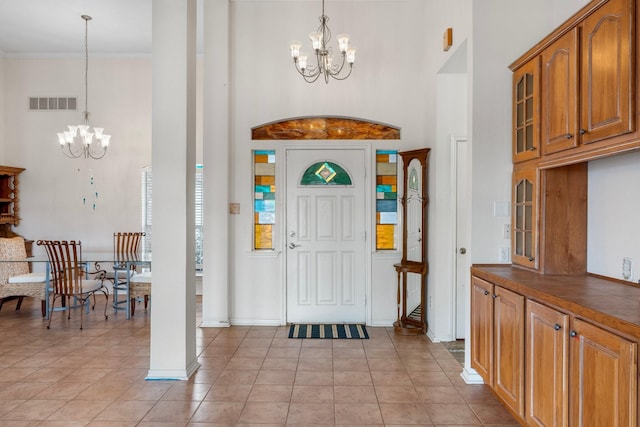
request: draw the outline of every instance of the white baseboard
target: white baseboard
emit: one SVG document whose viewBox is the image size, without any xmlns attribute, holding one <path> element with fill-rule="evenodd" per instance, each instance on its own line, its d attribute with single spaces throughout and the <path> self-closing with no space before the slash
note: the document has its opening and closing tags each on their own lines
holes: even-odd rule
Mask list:
<svg viewBox="0 0 640 427">
<path fill-rule="evenodd" d="M 200 327 L 223 327 L 227 328 L 231 326 L 230 322 L 228 321 L 203 321 L 197 326 Z"/>
<path fill-rule="evenodd" d="M 470 368 L 468 368 L 465 366 L 461 374 L 460 373 L 461 378 L 465 381 L 466 384 L 484 384 L 484 380 L 483 379 L 474 369 Z"/>
<path fill-rule="evenodd" d="M 260 320 L 254 319 L 231 319 L 230 324 L 236 326 L 283 326 L 284 324 L 279 320 L 272 320 L 264 319 Z"/>
<path fill-rule="evenodd" d="M 201 366 L 199 362 L 196 359 L 191 365 L 184 370 L 159 370 L 149 369 L 148 373 L 145 379 L 150 381 L 159 380 L 179 380 L 184 381 L 188 380 L 193 373 Z"/>
</svg>

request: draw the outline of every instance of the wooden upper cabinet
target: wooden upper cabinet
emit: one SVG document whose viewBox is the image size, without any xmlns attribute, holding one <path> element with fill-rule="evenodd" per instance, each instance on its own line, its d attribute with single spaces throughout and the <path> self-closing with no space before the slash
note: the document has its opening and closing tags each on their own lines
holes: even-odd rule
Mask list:
<svg viewBox="0 0 640 427">
<path fill-rule="evenodd" d="M 513 75 L 513 163 L 525 162 L 548 168 L 605 157 L 628 151 L 640 149 L 640 133 L 636 116 L 640 107 L 640 97 L 637 92 L 640 85 L 640 56 L 636 54 L 640 37 L 637 24 L 640 13 L 635 0 L 593 0 L 510 65 Z M 529 80 L 534 88 L 526 87 Z"/>
<path fill-rule="evenodd" d="M 581 88 L 580 93 L 581 111 L 580 128 L 582 144 L 587 144 L 635 131 L 635 116 L 634 112 L 635 94 L 635 33 L 633 28 L 634 4 L 633 0 L 610 0 L 595 13 L 589 16 L 580 24 L 582 57 L 581 64 Z"/>
<path fill-rule="evenodd" d="M 577 113 L 578 105 L 577 92 L 578 82 L 577 78 L 578 68 L 578 44 L 577 28 L 574 28 L 559 39 L 542 52 L 541 56 L 542 64 L 542 107 L 541 128 L 542 154 L 548 154 L 576 147 L 578 142 L 578 128 Z"/>
<path fill-rule="evenodd" d="M 513 72 L 513 162 L 519 162 L 537 158 L 540 156 L 539 148 L 539 125 L 540 103 L 539 99 L 540 87 L 540 62 L 538 57 Z"/>
</svg>

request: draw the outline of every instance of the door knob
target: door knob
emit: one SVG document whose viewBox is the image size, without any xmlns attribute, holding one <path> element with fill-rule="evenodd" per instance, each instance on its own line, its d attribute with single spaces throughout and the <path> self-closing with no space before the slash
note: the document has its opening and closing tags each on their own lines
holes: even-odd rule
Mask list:
<svg viewBox="0 0 640 427">
<path fill-rule="evenodd" d="M 462 254 L 466 254 L 466 248 L 463 247 L 459 249 L 459 253 Z"/>
<path fill-rule="evenodd" d="M 293 243 L 291 243 L 287 246 L 291 249 L 294 249 L 302 245 L 298 245 L 292 242 Z"/>
</svg>

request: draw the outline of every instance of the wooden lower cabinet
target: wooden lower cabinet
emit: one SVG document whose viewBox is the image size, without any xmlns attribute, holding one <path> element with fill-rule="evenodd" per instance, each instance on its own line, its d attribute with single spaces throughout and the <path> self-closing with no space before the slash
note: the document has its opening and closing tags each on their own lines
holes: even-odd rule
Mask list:
<svg viewBox="0 0 640 427">
<path fill-rule="evenodd" d="M 531 426 L 547 426 L 566 427 L 568 423 L 568 403 L 567 388 L 568 378 L 569 316 L 531 300 L 526 301 L 526 343 L 525 348 L 526 360 L 525 393 L 526 423 Z"/>
<path fill-rule="evenodd" d="M 524 402 L 523 386 L 524 366 L 524 298 L 520 295 L 476 277 L 472 277 L 471 314 L 471 365 L 483 378 L 486 384 L 492 387 L 495 392 L 510 409 L 519 416 L 523 416 Z"/>
<path fill-rule="evenodd" d="M 479 278 L 473 276 L 471 282 L 471 328 L 470 332 L 471 348 L 471 366 L 482 377 L 486 385 L 493 386 L 493 284 Z"/>
<path fill-rule="evenodd" d="M 520 421 L 529 426 L 552 426 L 557 427 L 594 426 L 638 427 L 637 411 L 638 403 L 637 342 L 595 325 L 572 314 L 545 305 L 544 301 L 535 301 L 529 296 L 517 293 L 472 275 L 471 286 L 471 365 L 483 378 L 485 382 Z"/>
<path fill-rule="evenodd" d="M 574 319 L 571 332 L 570 382 L 569 387 L 570 405 L 569 426 L 611 426 L 624 427 L 637 425 L 637 344 L 582 320 Z"/>
<path fill-rule="evenodd" d="M 495 298 L 494 303 L 494 389 L 497 395 L 519 416 L 524 416 L 524 301 L 525 297 L 495 285 L 494 294 Z"/>
</svg>

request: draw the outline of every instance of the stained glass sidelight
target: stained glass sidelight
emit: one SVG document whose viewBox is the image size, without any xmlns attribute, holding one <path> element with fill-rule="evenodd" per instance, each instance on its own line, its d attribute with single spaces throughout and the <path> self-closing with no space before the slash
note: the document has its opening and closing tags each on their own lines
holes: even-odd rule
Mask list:
<svg viewBox="0 0 640 427">
<path fill-rule="evenodd" d="M 275 150 L 254 150 L 254 249 L 273 249 L 274 245 L 273 238 L 273 230 L 275 223 L 276 212 L 275 203 Z"/>
<path fill-rule="evenodd" d="M 393 150 L 376 150 L 376 250 L 396 250 L 395 233 L 397 222 L 397 151 Z"/>
</svg>

